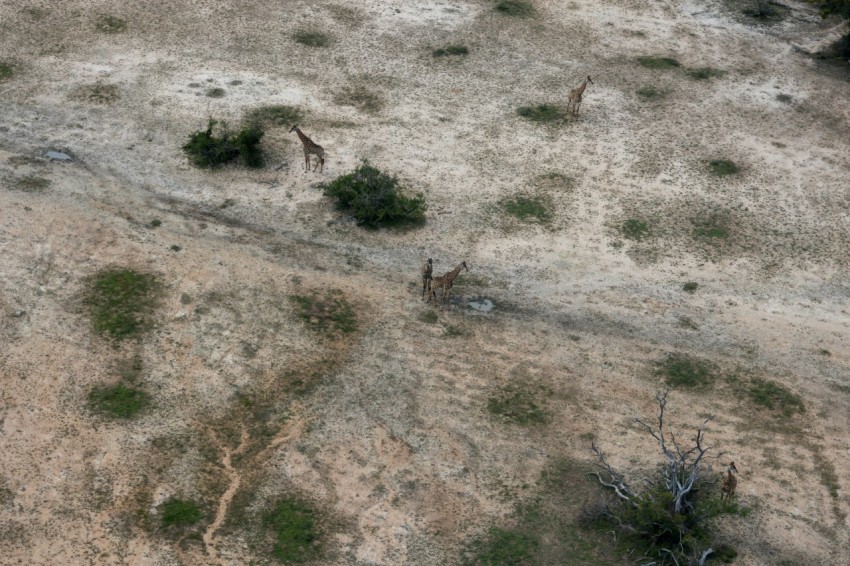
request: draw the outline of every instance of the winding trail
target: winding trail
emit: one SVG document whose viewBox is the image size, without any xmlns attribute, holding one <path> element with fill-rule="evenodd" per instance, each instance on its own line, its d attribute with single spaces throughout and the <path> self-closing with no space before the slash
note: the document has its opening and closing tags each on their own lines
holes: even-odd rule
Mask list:
<svg viewBox="0 0 850 566">
<path fill-rule="evenodd" d="M 226 447 L 224 456 L 222 462 L 230 478 L 230 483 L 228 488 L 221 496 L 215 518 L 203 535 L 203 541 L 205 546 L 206 552 L 212 560 L 219 564 L 223 564 L 220 559 L 214 542 L 215 538 L 214 535 L 224 521 L 229 505 L 232 499 L 239 487 L 240 481 L 240 477 L 237 471 L 232 467 L 232 457 L 241 453 L 246 446 L 249 436 L 247 430 L 243 429 L 239 446 L 233 451 Z"/>
</svg>

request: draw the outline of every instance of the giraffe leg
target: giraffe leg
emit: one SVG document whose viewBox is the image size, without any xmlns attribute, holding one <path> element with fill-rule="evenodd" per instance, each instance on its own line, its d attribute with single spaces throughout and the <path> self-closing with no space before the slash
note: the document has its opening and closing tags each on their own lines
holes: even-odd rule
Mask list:
<svg viewBox="0 0 850 566">
<path fill-rule="evenodd" d="M 309 163 L 310 159 L 309 154 L 305 152 L 305 171 L 309 171 L 310 170 Z"/>
<path fill-rule="evenodd" d="M 319 166 L 320 159 L 317 155 L 317 160 L 315 165 L 312 170 L 313 170 L 314 173 Z"/>
</svg>

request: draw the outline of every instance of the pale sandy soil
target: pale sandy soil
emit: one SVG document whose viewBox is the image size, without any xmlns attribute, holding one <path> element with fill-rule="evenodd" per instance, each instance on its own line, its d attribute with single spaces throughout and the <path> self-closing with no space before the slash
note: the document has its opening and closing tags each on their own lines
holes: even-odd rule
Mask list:
<svg viewBox="0 0 850 566">
<path fill-rule="evenodd" d="M 654 415 L 653 396 L 663 385 L 654 368 L 670 351 L 712 360 L 727 374 L 770 379 L 802 397 L 807 411 L 787 421 L 758 408 L 731 386 L 671 393 L 671 419 L 683 429 L 716 412 L 709 438 L 739 465 L 739 498 L 752 512 L 719 525 L 724 539 L 739 549 L 736 564 L 839 564 L 850 555 L 850 345 L 848 339 L 850 200 L 850 84 L 847 70 L 817 62 L 804 53 L 834 22 L 821 22 L 812 8 L 791 0 L 792 16 L 773 26 L 752 26 L 735 13 L 735 2 L 536 1 L 537 17 L 522 20 L 500 16 L 489 1 L 216 2 L 0 1 L 0 60 L 11 63 L 15 73 L 0 86 L 0 564 L 264 564 L 271 542 L 256 532 L 257 519 L 279 498 L 295 492 L 323 509 L 324 564 L 457 564 L 464 546 L 494 525 L 510 527 L 515 507 L 539 491 L 541 471 L 558 459 L 589 462 L 591 437 L 624 469 L 651 469 L 658 453 L 629 419 Z M 298 141 L 282 127 L 271 128 L 263 142 L 270 157 L 264 170 L 199 170 L 188 165 L 180 145 L 212 115 L 236 124 L 248 109 L 267 104 L 295 104 L 307 111 L 301 127 L 329 153 L 323 173 L 304 173 Z M 426 226 L 408 231 L 363 231 L 335 210 L 314 185 L 350 170 L 362 157 L 399 176 L 430 203 Z M 165 288 L 155 327 L 142 341 L 117 348 L 93 332 L 81 298 L 87 277 L 109 265 L 157 273 Z M 93 387 L 116 379 L 116 365 L 136 354 L 143 360 L 142 384 L 154 403 L 132 422 L 110 422 L 89 412 L 86 398 Z M 332 341 L 307 331 L 288 296 L 339 288 L 356 308 L 360 329 L 350 338 Z M 455 304 L 433 324 L 423 323 L 417 266 L 432 256 L 438 273 L 465 259 L 471 268 L 459 278 Z M 487 399 L 512 381 L 538 387 L 550 422 L 530 427 L 502 423 L 487 412 Z M 518 105 L 564 103 L 568 90 L 592 74 L 579 120 L 554 126 L 538 126 L 516 116 Z M 206 513 L 200 536 L 182 538 L 157 530 L 158 505 L 174 496 L 200 502 Z M 547 228 L 511 222 L 498 208 L 499 200 L 523 191 L 547 196 L 556 216 Z M 686 68 L 712 67 L 726 73 L 710 80 L 691 80 L 683 69 L 657 72 L 635 64 L 640 55 L 675 57 Z M 380 96 L 384 107 L 370 114 L 334 101 L 350 85 L 363 85 Z M 717 244 L 692 237 L 694 222 L 715 216 L 730 232 Z M 298 29 L 322 29 L 334 38 L 328 48 L 305 48 L 291 39 Z M 617 229 L 629 217 L 650 221 L 652 236 L 640 242 L 625 240 Z M 723 179 L 709 175 L 704 162 L 715 157 L 735 160 L 743 172 Z M 288 388 L 283 377 L 317 367 L 320 375 L 306 392 Z M 124 33 L 100 34 L 94 24 L 105 13 L 128 21 Z M 466 58 L 433 58 L 431 49 L 459 42 L 471 48 Z M 92 84 L 114 85 L 114 101 L 96 102 L 84 96 Z M 635 91 L 650 84 L 667 93 L 661 101 L 643 102 Z M 489 314 L 475 313 L 466 302 L 485 296 L 497 305 Z M 44 159 L 47 148 L 72 154 L 72 164 Z M 258 417 L 239 401 L 262 398 L 266 412 Z M 35 176 L 51 182 L 35 191 L 20 180 Z M 568 176 L 568 184 L 541 181 L 549 172 Z M 222 99 L 203 95 L 212 86 L 226 89 Z M 694 295 L 681 291 L 686 280 L 700 283 Z"/>
</svg>

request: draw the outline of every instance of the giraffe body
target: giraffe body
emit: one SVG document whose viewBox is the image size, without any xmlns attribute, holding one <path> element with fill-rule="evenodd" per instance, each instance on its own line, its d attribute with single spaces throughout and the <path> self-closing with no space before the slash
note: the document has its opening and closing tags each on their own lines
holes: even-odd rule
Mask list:
<svg viewBox="0 0 850 566">
<path fill-rule="evenodd" d="M 433 269 L 433 263 L 430 257 L 423 265 L 421 270 L 423 287 L 422 288 L 422 294 L 424 300 L 426 292 L 430 292 Z"/>
<path fill-rule="evenodd" d="M 590 76 L 588 76 L 586 80 L 580 85 L 570 91 L 569 96 L 567 111 L 572 113 L 576 117 L 578 114 L 582 99 L 582 95 L 586 88 L 588 83 L 593 84 Z"/>
<path fill-rule="evenodd" d="M 733 461 L 731 462 L 727 469 L 727 474 L 722 483 L 721 488 L 721 500 L 726 499 L 730 499 L 733 497 L 737 484 L 737 479 L 733 474 L 733 472 L 737 473 L 737 469 Z"/>
<path fill-rule="evenodd" d="M 298 125 L 293 125 L 289 132 L 295 131 L 303 145 L 303 149 L 305 158 L 305 170 L 310 171 L 310 155 L 316 155 L 317 161 L 313 171 L 321 165 L 320 173 L 322 172 L 325 159 L 324 158 L 324 149 L 309 138 L 299 129 Z"/>
<path fill-rule="evenodd" d="M 429 300 L 433 299 L 436 303 L 436 293 L 437 289 L 442 289 L 442 293 L 440 303 L 440 308 L 442 309 L 448 297 L 449 293 L 454 281 L 457 277 L 462 269 L 469 270 L 464 260 L 451 271 L 441 276 L 431 278 L 430 287 Z"/>
</svg>

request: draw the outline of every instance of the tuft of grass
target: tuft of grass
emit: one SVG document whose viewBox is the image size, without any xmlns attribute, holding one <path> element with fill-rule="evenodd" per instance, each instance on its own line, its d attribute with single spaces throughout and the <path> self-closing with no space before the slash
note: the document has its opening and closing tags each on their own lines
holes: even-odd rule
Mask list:
<svg viewBox="0 0 850 566">
<path fill-rule="evenodd" d="M 709 171 L 716 176 L 726 176 L 738 173 L 740 169 L 734 162 L 727 160 L 718 159 L 714 160 L 709 160 L 708 165 Z"/>
<path fill-rule="evenodd" d="M 449 45 L 443 48 L 436 49 L 431 53 L 434 57 L 457 56 L 463 56 L 468 55 L 469 51 L 465 45 L 458 45 Z"/>
<path fill-rule="evenodd" d="M 295 33 L 293 36 L 294 41 L 303 45 L 310 47 L 327 47 L 330 43 L 330 37 L 325 33 L 317 31 L 302 30 Z"/>
<path fill-rule="evenodd" d="M 312 329 L 330 334 L 341 333 L 345 334 L 353 332 L 357 329 L 356 315 L 351 305 L 345 299 L 341 290 L 330 290 L 320 297 L 317 292 L 309 295 L 293 295 L 289 298 L 300 310 L 299 315 Z"/>
<path fill-rule="evenodd" d="M 151 228 L 157 228 L 162 225 L 162 221 L 159 219 L 152 219 L 149 224 L 148 226 Z"/>
<path fill-rule="evenodd" d="M 636 91 L 637 95 L 643 100 L 646 101 L 658 100 L 664 98 L 667 93 L 653 86 L 646 86 L 641 88 Z"/>
<path fill-rule="evenodd" d="M 534 6 L 528 2 L 520 0 L 499 0 L 496 4 L 495 9 L 502 14 L 514 17 L 529 17 L 535 14 Z"/>
<path fill-rule="evenodd" d="M 427 207 L 424 197 L 421 193 L 411 197 L 405 195 L 397 178 L 382 172 L 365 160 L 353 172 L 338 177 L 332 181 L 320 185 L 325 195 L 335 199 L 337 208 L 351 212 L 359 225 L 374 228 L 407 224 L 424 224 Z"/>
<path fill-rule="evenodd" d="M 777 100 L 784 103 L 788 103 L 792 102 L 793 98 L 791 95 L 781 93 L 776 96 Z"/>
<path fill-rule="evenodd" d="M 102 386 L 91 391 L 89 395 L 89 405 L 93 411 L 108 417 L 119 419 L 130 419 L 140 412 L 149 403 L 149 396 L 141 390 L 121 384 L 111 386 Z"/>
<path fill-rule="evenodd" d="M 667 384 L 672 387 L 704 388 L 713 384 L 717 377 L 714 368 L 704 361 L 681 354 L 671 354 L 661 362 L 658 372 L 664 377 Z"/>
<path fill-rule="evenodd" d="M 225 96 L 226 92 L 224 88 L 218 87 L 207 89 L 206 94 L 207 97 L 216 98 L 221 98 Z"/>
<path fill-rule="evenodd" d="M 153 275 L 128 269 L 103 270 L 89 280 L 85 300 L 88 307 L 95 331 L 108 336 L 117 342 L 140 333 L 148 326 L 148 318 L 155 305 L 160 285 Z"/>
<path fill-rule="evenodd" d="M 693 230 L 693 236 L 697 238 L 727 239 L 730 235 L 728 229 L 716 218 L 713 217 L 703 221 L 694 221 L 695 226 Z"/>
<path fill-rule="evenodd" d="M 522 117 L 537 123 L 548 123 L 564 119 L 565 116 L 562 110 L 556 106 L 543 104 L 535 106 L 525 106 L 517 108 L 517 114 Z"/>
<path fill-rule="evenodd" d="M 269 105 L 255 108 L 248 112 L 245 119 L 245 123 L 260 125 L 287 126 L 294 124 L 300 123 L 304 117 L 302 111 L 297 107 L 285 105 Z"/>
<path fill-rule="evenodd" d="M 712 68 L 706 67 L 701 68 L 690 69 L 685 72 L 691 78 L 695 80 L 706 80 L 724 75 L 724 71 Z"/>
<path fill-rule="evenodd" d="M 547 422 L 547 416 L 543 408 L 538 405 L 532 394 L 527 388 L 513 385 L 509 385 L 498 390 L 488 400 L 487 408 L 490 413 L 514 424 L 525 425 L 541 424 Z"/>
<path fill-rule="evenodd" d="M 14 73 L 13 68 L 9 63 L 4 62 L 0 62 L 0 80 L 6 79 L 11 77 Z"/>
<path fill-rule="evenodd" d="M 110 15 L 105 15 L 98 18 L 95 24 L 97 30 L 103 33 L 113 34 L 125 31 L 127 24 L 126 20 Z"/>
<path fill-rule="evenodd" d="M 429 324 L 433 324 L 438 321 L 438 317 L 437 313 L 431 310 L 421 312 L 418 317 L 418 319 L 421 322 Z"/>
<path fill-rule="evenodd" d="M 697 289 L 699 285 L 695 282 L 687 282 L 682 286 L 683 290 L 690 293 L 694 293 Z"/>
<path fill-rule="evenodd" d="M 363 86 L 358 85 L 353 87 L 346 87 L 334 97 L 334 102 L 339 105 L 344 106 L 352 106 L 363 112 L 372 113 L 378 112 L 384 105 L 383 97 Z"/>
<path fill-rule="evenodd" d="M 171 245 L 169 249 L 172 251 L 177 252 L 181 251 L 182 249 L 182 247 L 178 245 Z"/>
<path fill-rule="evenodd" d="M 251 124 L 244 126 L 238 134 L 234 135 L 228 131 L 226 124 L 222 124 L 222 130 L 219 136 L 214 135 L 213 130 L 218 122 L 210 117 L 207 129 L 197 131 L 190 135 L 189 141 L 182 148 L 196 166 L 214 168 L 237 159 L 241 158 L 245 165 L 255 168 L 262 167 L 264 163 L 262 151 L 259 147 L 260 142 L 265 132 L 258 124 Z"/>
<path fill-rule="evenodd" d="M 33 176 L 24 176 L 15 180 L 14 187 L 16 189 L 23 192 L 41 192 L 47 189 L 51 183 L 51 181 L 44 178 Z"/>
<path fill-rule="evenodd" d="M 320 549 L 320 539 L 317 524 L 317 514 L 312 505 L 305 501 L 290 497 L 278 502 L 274 509 L 264 517 L 264 525 L 274 533 L 275 543 L 272 553 L 274 557 L 285 563 L 303 563 L 318 557 Z"/>
<path fill-rule="evenodd" d="M 545 199 L 540 197 L 519 195 L 517 196 L 505 199 L 500 202 L 501 208 L 507 213 L 524 222 L 537 222 L 543 224 L 548 223 L 552 218 L 552 214 Z"/>
<path fill-rule="evenodd" d="M 487 538 L 481 543 L 471 564 L 477 566 L 521 566 L 534 563 L 532 560 L 539 545 L 538 541 L 526 534 L 492 527 Z"/>
<path fill-rule="evenodd" d="M 634 219 L 627 219 L 620 228 L 622 234 L 625 238 L 638 241 L 650 235 L 648 224 L 642 220 Z"/>
<path fill-rule="evenodd" d="M 161 508 L 161 524 L 163 528 L 176 527 L 178 528 L 192 525 L 200 521 L 202 514 L 196 503 L 176 499 L 172 499 L 163 504 Z"/>
<path fill-rule="evenodd" d="M 637 62 L 641 65 L 650 69 L 663 70 L 668 70 L 677 68 L 681 66 L 677 60 L 673 58 L 649 56 L 641 56 L 637 58 Z"/>
<path fill-rule="evenodd" d="M 801 398 L 780 385 L 770 381 L 757 378 L 754 378 L 749 387 L 748 394 L 753 403 L 771 410 L 779 410 L 784 416 L 789 417 L 797 413 L 801 413 L 805 412 L 805 407 Z"/>
</svg>

